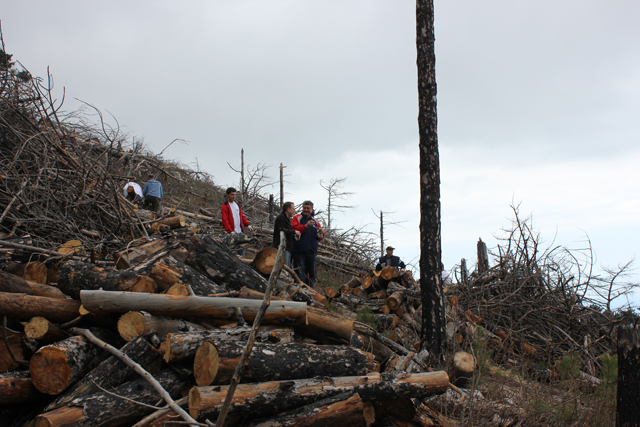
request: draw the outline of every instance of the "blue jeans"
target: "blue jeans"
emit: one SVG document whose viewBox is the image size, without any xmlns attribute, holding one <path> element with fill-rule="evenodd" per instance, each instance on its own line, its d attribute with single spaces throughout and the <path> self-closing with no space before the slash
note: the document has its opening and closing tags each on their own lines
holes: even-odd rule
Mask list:
<svg viewBox="0 0 640 427">
<path fill-rule="evenodd" d="M 303 282 L 312 287 L 313 287 L 316 277 L 316 253 L 304 253 L 294 252 L 293 255 L 294 268 L 298 276 Z"/>
<path fill-rule="evenodd" d="M 288 266 L 288 267 L 293 269 L 292 258 L 292 254 L 290 251 L 286 250 L 284 252 L 284 265 Z"/>
</svg>

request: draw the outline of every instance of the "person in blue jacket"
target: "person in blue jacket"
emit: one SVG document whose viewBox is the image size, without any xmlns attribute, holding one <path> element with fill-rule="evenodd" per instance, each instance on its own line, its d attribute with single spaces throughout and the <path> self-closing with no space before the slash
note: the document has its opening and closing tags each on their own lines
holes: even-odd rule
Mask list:
<svg viewBox="0 0 640 427">
<path fill-rule="evenodd" d="M 313 203 L 307 200 L 303 202 L 302 213 L 294 216 L 291 221 L 291 227 L 301 234 L 299 240 L 293 242 L 292 253 L 293 262 L 296 273 L 303 282 L 312 287 L 316 278 L 316 259 L 319 242 L 324 238 L 325 234 L 319 222 L 314 216 Z"/>
<path fill-rule="evenodd" d="M 148 180 L 145 184 L 143 191 L 144 200 L 143 201 L 143 209 L 147 209 L 156 212 L 159 210 L 159 206 L 163 196 L 163 191 L 162 184 L 158 181 L 154 179 L 153 175 L 149 175 Z"/>
<path fill-rule="evenodd" d="M 391 246 L 386 247 L 386 255 L 379 258 L 379 261 L 375 268 L 377 272 L 378 271 L 382 270 L 384 267 L 389 266 L 398 268 L 405 269 L 406 267 L 399 257 L 393 255 L 394 248 Z"/>
</svg>

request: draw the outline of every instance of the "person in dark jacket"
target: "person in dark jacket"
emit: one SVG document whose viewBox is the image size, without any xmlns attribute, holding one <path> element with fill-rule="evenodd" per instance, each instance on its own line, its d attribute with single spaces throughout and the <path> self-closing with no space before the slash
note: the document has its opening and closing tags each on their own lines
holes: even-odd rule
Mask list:
<svg viewBox="0 0 640 427">
<path fill-rule="evenodd" d="M 316 259 L 319 242 L 324 238 L 325 233 L 317 219 L 314 217 L 313 204 L 310 200 L 303 202 L 302 213 L 296 215 L 292 218 L 291 225 L 293 229 L 301 233 L 300 239 L 293 243 L 292 252 L 293 261 L 295 270 L 300 279 L 309 286 L 313 286 L 316 276 Z"/>
<path fill-rule="evenodd" d="M 286 249 L 284 253 L 284 264 L 293 269 L 292 260 L 292 249 L 294 237 L 299 238 L 301 234 L 299 230 L 294 230 L 291 225 L 291 219 L 295 214 L 295 206 L 293 202 L 285 202 L 283 205 L 283 209 L 276 219 L 274 224 L 273 241 L 273 247 L 277 248 L 280 244 L 280 231 L 284 231 L 286 240 Z"/>
<path fill-rule="evenodd" d="M 162 185 L 159 181 L 155 180 L 153 175 L 149 175 L 146 183 L 142 192 L 144 197 L 143 204 L 143 209 L 148 209 L 154 212 L 158 211 L 160 207 L 160 203 L 163 197 L 163 189 Z"/>
<path fill-rule="evenodd" d="M 389 266 L 398 268 L 405 269 L 405 264 L 401 261 L 399 257 L 393 255 L 394 248 L 391 246 L 386 247 L 386 255 L 379 258 L 379 262 L 376 266 L 376 271 L 381 271 L 384 267 Z"/>
</svg>

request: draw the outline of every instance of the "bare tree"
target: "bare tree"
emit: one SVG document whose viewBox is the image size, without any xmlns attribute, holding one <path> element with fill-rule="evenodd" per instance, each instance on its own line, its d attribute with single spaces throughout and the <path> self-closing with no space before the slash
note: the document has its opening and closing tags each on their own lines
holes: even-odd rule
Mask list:
<svg viewBox="0 0 640 427">
<path fill-rule="evenodd" d="M 432 364 L 440 365 L 444 359 L 446 348 L 444 297 L 440 267 L 441 263 L 440 183 L 438 142 L 437 135 L 437 117 L 435 61 L 434 9 L 433 0 L 417 0 L 416 7 L 417 53 L 419 110 L 418 120 L 419 130 L 420 180 L 420 206 L 421 210 L 420 233 L 421 246 L 420 265 L 420 281 L 422 292 L 423 309 L 422 328 L 422 347 L 429 351 Z"/>
<path fill-rule="evenodd" d="M 379 235 L 380 239 L 380 250 L 381 256 L 384 256 L 385 252 L 384 245 L 384 229 L 385 225 L 396 225 L 407 221 L 391 222 L 384 223 L 384 214 L 394 213 L 396 212 L 383 212 L 381 209 L 379 212 L 379 216 L 372 210 L 373 211 L 375 216 L 379 219 L 380 225 L 380 231 Z"/>
<path fill-rule="evenodd" d="M 265 188 L 273 186 L 274 183 L 267 173 L 269 166 L 261 162 L 255 166 L 247 165 L 245 168 L 244 155 L 244 151 L 242 148 L 241 153 L 241 168 L 237 169 L 227 162 L 228 166 L 234 171 L 241 175 L 240 182 L 241 199 L 243 203 L 250 203 L 252 199 L 259 197 L 261 193 Z"/>
<path fill-rule="evenodd" d="M 343 211 L 346 209 L 351 209 L 355 206 L 340 205 L 336 204 L 336 200 L 344 199 L 355 193 L 340 190 L 347 177 L 343 178 L 331 178 L 326 185 L 321 179 L 320 186 L 327 191 L 328 195 L 327 214 L 327 224 L 326 228 L 328 232 L 332 230 L 332 226 L 331 215 L 332 211 Z"/>
</svg>

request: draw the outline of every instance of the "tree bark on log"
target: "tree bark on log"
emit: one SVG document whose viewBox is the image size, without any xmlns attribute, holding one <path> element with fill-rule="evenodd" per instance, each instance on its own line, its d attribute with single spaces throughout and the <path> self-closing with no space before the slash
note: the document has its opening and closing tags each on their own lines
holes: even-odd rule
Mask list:
<svg viewBox="0 0 640 427">
<path fill-rule="evenodd" d="M 267 282 L 258 272 L 235 257 L 231 251 L 221 243 L 216 241 L 207 235 L 206 237 L 199 239 L 194 237 L 192 240 L 194 244 L 186 263 L 197 270 L 206 275 L 215 282 L 229 290 L 239 290 L 244 286 L 257 291 L 264 292 L 266 288 Z"/>
<path fill-rule="evenodd" d="M 4 293 L 0 292 L 0 315 L 4 315 L 22 320 L 28 320 L 33 317 L 40 316 L 44 317 L 53 322 L 58 322 L 63 323 L 75 319 L 79 314 L 80 302 L 75 300 L 43 297 L 19 294 Z"/>
<path fill-rule="evenodd" d="M 129 341 L 138 336 L 153 332 L 158 335 L 159 339 L 164 339 L 168 333 L 183 332 L 192 332 L 206 329 L 202 326 L 182 319 L 158 316 L 145 312 L 132 311 L 124 314 L 118 321 L 117 328 L 120 335 L 124 340 Z"/>
<path fill-rule="evenodd" d="M 261 301 L 235 298 L 203 297 L 195 296 L 176 296 L 160 294 L 148 294 L 125 292 L 93 291 L 82 290 L 80 295 L 83 307 L 89 311 L 98 313 L 115 312 L 144 311 L 157 315 L 188 318 L 201 317 L 209 317 L 219 319 L 226 319 L 234 316 L 234 307 L 240 307 L 247 321 L 252 321 L 261 305 Z M 264 317 L 264 322 L 268 324 L 283 325 L 304 325 L 307 320 L 306 304 L 302 303 L 286 301 L 272 301 Z"/>
<path fill-rule="evenodd" d="M 165 343 L 165 349 L 164 360 L 168 363 L 189 358 L 194 356 L 198 348 L 206 341 L 218 342 L 225 341 L 246 341 L 250 335 L 251 327 L 237 327 L 186 333 L 171 333 L 167 335 Z M 287 343 L 293 341 L 293 329 L 274 326 L 262 326 L 257 330 L 256 341 L 261 342 Z"/>
<path fill-rule="evenodd" d="M 260 417 L 275 414 L 297 407 L 309 404 L 318 400 L 354 390 L 358 393 L 363 401 L 391 400 L 405 398 L 423 398 L 431 395 L 444 393 L 448 387 L 449 381 L 447 374 L 441 371 L 417 374 L 408 374 L 401 372 L 385 374 L 371 373 L 364 376 L 348 377 L 337 377 L 326 379 L 311 379 L 242 384 L 237 386 L 229 414 L 250 417 Z M 189 402 L 190 414 L 199 421 L 215 419 L 227 393 L 228 386 L 193 387 L 189 393 Z"/>
<path fill-rule="evenodd" d="M 176 284 L 189 285 L 192 289 L 195 295 L 201 296 L 205 296 L 222 293 L 228 291 L 223 287 L 218 285 L 206 276 L 187 265 L 168 255 L 150 271 L 149 276 L 155 280 L 159 289 L 166 290 Z"/>
<path fill-rule="evenodd" d="M 117 386 L 132 378 L 135 373 L 134 369 L 125 364 L 122 360 L 114 356 L 110 356 L 93 369 L 72 387 L 45 408 L 45 411 L 51 411 L 68 404 L 72 400 L 84 396 L 100 392 L 98 386 L 107 389 L 111 387 Z M 160 358 L 158 351 L 146 340 L 142 337 L 137 337 L 124 345 L 120 350 L 131 359 L 142 366 L 146 366 Z"/>
<path fill-rule="evenodd" d="M 54 395 L 61 393 L 83 376 L 108 355 L 96 347 L 85 338 L 80 336 L 73 336 L 55 344 L 40 348 L 31 358 L 29 369 L 34 386 L 43 393 Z"/>
<path fill-rule="evenodd" d="M 30 295 L 33 295 L 33 292 L 31 288 L 27 283 L 25 279 L 17 275 L 13 274 L 0 270 L 0 292 L 15 293 L 22 293 Z"/>
<path fill-rule="evenodd" d="M 31 294 L 36 296 L 40 296 L 52 298 L 64 299 L 68 297 L 58 288 L 50 285 L 42 284 L 27 280 L 26 283 L 31 289 Z"/>
<path fill-rule="evenodd" d="M 117 387 L 112 391 L 116 396 L 102 392 L 83 397 L 72 401 L 74 406 L 64 406 L 37 416 L 35 427 L 47 426 L 54 427 L 78 426 L 95 427 L 103 427 L 128 424 L 151 412 L 153 409 L 148 406 L 143 406 L 135 402 L 152 405 L 158 402 L 160 396 L 150 383 L 143 379 L 136 379 Z M 174 369 L 166 369 L 154 376 L 166 391 L 174 398 L 178 397 L 182 388 L 186 385 L 185 381 L 186 377 L 180 374 Z"/>
<path fill-rule="evenodd" d="M 297 327 L 303 334 L 307 334 L 320 339 L 324 341 L 349 343 L 353 332 L 355 319 L 335 313 L 330 312 L 327 310 L 313 307 L 309 307 L 307 311 L 308 315 L 308 324 L 303 326 L 302 325 Z"/>
<path fill-rule="evenodd" d="M 0 405 L 23 403 L 40 399 L 42 395 L 33 385 L 28 371 L 15 371 L 4 374 L 0 374 Z"/>
<path fill-rule="evenodd" d="M 348 376 L 363 375 L 375 369 L 374 358 L 372 354 L 347 346 L 326 346 L 298 343 L 280 344 L 256 343 L 253 348 L 241 382 L 261 382 L 320 377 Z M 235 371 L 243 351 L 244 343 L 236 341 L 212 341 L 217 351 L 209 354 L 212 362 L 210 366 L 217 365 L 217 369 L 209 375 L 205 375 L 212 381 L 208 384 L 224 384 L 230 381 Z M 194 371 L 194 375 L 198 376 L 200 372 Z"/>
<path fill-rule="evenodd" d="M 27 338 L 37 340 L 40 344 L 47 345 L 63 340 L 70 337 L 70 334 L 53 324 L 43 317 L 38 316 L 31 319 L 24 327 L 24 333 Z"/>
<path fill-rule="evenodd" d="M 78 300 L 81 290 L 95 290 L 102 289 L 106 291 L 118 291 L 141 292 L 153 293 L 157 291 L 157 286 L 154 280 L 147 276 L 141 276 L 131 271 L 119 270 L 118 270 L 75 261 L 64 264 L 60 269 L 58 275 L 58 287 L 66 294 Z"/>
<path fill-rule="evenodd" d="M 363 427 L 371 424 L 374 420 L 367 420 L 367 415 L 365 412 L 365 404 L 357 393 L 346 393 L 318 401 L 277 415 L 268 419 L 256 420 L 242 426 L 245 427 L 324 427 L 328 426 L 337 427 Z"/>
</svg>

